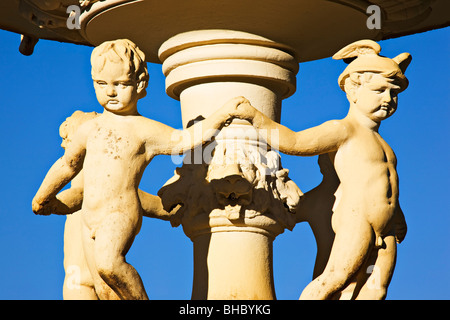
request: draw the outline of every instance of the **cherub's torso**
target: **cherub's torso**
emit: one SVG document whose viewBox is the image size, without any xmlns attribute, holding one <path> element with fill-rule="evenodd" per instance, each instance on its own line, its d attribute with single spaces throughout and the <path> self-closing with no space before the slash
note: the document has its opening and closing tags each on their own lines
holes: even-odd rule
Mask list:
<svg viewBox="0 0 450 320">
<path fill-rule="evenodd" d="M 143 172 L 151 160 L 146 149 L 146 142 L 139 134 L 137 123 L 141 121 L 140 116 L 119 117 L 108 118 L 101 116 L 91 122 L 88 128 L 86 143 L 86 153 L 83 166 L 84 178 L 84 188 L 83 211 L 90 221 L 94 223 L 102 219 L 104 215 L 113 212 L 119 212 L 129 215 L 131 219 L 136 219 L 140 216 L 141 208 L 137 191 Z"/>
<path fill-rule="evenodd" d="M 339 149 L 334 156 L 334 166 L 341 182 L 336 194 L 336 203 L 334 207 L 334 219 L 338 221 L 342 215 L 364 215 L 378 235 L 387 231 L 395 210 L 398 205 L 398 178 L 396 170 L 396 157 L 393 151 L 377 132 L 361 126 L 347 124 L 351 132 L 350 137 Z"/>
</svg>

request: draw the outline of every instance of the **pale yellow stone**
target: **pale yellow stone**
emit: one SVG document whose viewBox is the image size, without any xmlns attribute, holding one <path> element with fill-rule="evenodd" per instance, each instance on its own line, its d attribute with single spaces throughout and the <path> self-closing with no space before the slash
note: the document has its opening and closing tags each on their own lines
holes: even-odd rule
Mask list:
<svg viewBox="0 0 450 320">
<path fill-rule="evenodd" d="M 254 128 L 246 121 L 236 119 L 218 134 L 214 142 L 203 149 L 197 149 L 187 156 L 184 163 L 158 193 L 166 210 L 182 204 L 173 225 L 181 224 L 186 235 L 194 242 L 194 274 L 192 299 L 275 299 L 272 263 L 273 240 L 287 228 L 291 230 L 295 225 L 295 210 L 302 194 L 298 187 L 288 176 L 288 170 L 282 168 L 279 155 L 268 146 L 265 140 L 260 138 Z M 166 91 L 169 96 L 180 100 L 183 123 L 185 127 L 216 112 L 211 106 L 219 105 L 235 96 L 245 96 L 259 110 L 272 120 L 279 121 L 281 113 L 281 101 L 295 92 L 298 64 L 293 50 L 289 47 L 254 34 L 227 30 L 200 30 L 179 34 L 165 41 L 158 52 L 166 79 Z M 238 107 L 238 118 L 246 118 L 246 108 Z"/>
<path fill-rule="evenodd" d="M 81 124 L 66 147 L 64 155 L 51 167 L 33 200 L 33 211 L 38 214 L 48 214 L 52 209 L 51 203 L 60 190 L 83 170 L 82 235 L 84 253 L 93 278 L 96 293 L 100 299 L 148 299 L 141 278 L 135 269 L 124 258 L 141 227 L 143 212 L 138 189 L 139 183 L 145 168 L 155 155 L 181 153 L 210 140 L 214 133 L 237 115 L 237 106 L 247 100 L 240 97 L 231 100 L 222 108 L 203 121 L 186 130 L 177 130 L 158 122 L 141 116 L 137 110 L 137 103 L 145 94 L 148 77 L 144 55 L 130 40 L 118 40 L 105 43 L 95 48 L 92 54 L 92 74 L 98 102 L 105 108 L 103 113 Z M 201 133 L 194 135 L 194 131 Z"/>
<path fill-rule="evenodd" d="M 181 226 L 194 245 L 194 264 L 193 299 L 275 299 L 272 264 L 274 239 L 286 229 L 292 230 L 296 223 L 308 221 L 316 238 L 318 250 L 312 281 L 302 292 L 301 299 L 384 299 L 394 269 L 397 242 L 401 242 L 406 235 L 406 224 L 398 200 L 398 183 L 395 154 L 378 132 L 381 121 L 391 116 L 397 108 L 397 94 L 409 85 L 404 73 L 412 57 L 406 52 L 392 59 L 379 56 L 381 48 L 374 41 L 364 40 L 351 44 L 334 55 L 336 59 L 354 58 L 337 81 L 351 104 L 345 119 L 329 121 L 319 126 L 295 133 L 279 123 L 282 100 L 295 92 L 295 76 L 298 70 L 297 60 L 289 47 L 249 33 L 218 30 L 203 30 L 176 35 L 163 44 L 159 52 L 166 78 L 166 91 L 172 97 L 180 100 L 184 130 L 177 130 L 142 116 L 137 112 L 137 103 L 145 94 L 148 78 L 143 54 L 129 39 L 106 42 L 95 49 L 92 56 L 92 74 L 98 102 L 104 107 L 104 112 L 87 120 L 84 113 L 75 113 L 71 120 L 82 119 L 74 125 L 78 130 L 66 134 L 62 131 L 65 153 L 51 168 L 33 200 L 33 211 L 38 214 L 73 214 L 67 218 L 65 237 L 65 266 L 67 274 L 64 289 L 66 299 L 148 299 L 138 272 L 124 258 L 139 231 L 143 215 L 171 221 L 173 226 Z M 319 155 L 319 165 L 324 177 L 321 184 L 304 195 L 281 165 L 280 157 L 272 148 L 288 154 L 303 156 Z M 175 174 L 160 190 L 157 197 L 137 189 L 143 172 L 153 157 L 160 154 L 178 155 L 187 152 L 184 164 L 175 170 Z M 73 290 L 72 266 L 79 266 L 81 286 Z M 71 180 L 71 189 L 58 193 Z"/>
<path fill-rule="evenodd" d="M 304 156 L 328 154 L 339 179 L 339 185 L 336 191 L 331 222 L 335 235 L 329 257 L 323 272 L 314 279 L 302 292 L 301 299 L 330 299 L 344 289 L 347 284 L 355 277 L 357 282 L 350 295 L 359 299 L 384 299 L 394 269 L 396 253 L 396 241 L 402 241 L 406 233 L 406 224 L 398 199 L 399 192 L 396 166 L 397 162 L 394 152 L 378 133 L 381 122 L 391 116 L 397 110 L 397 94 L 406 88 L 407 80 L 403 74 L 411 59 L 409 54 L 402 54 L 392 60 L 378 56 L 379 49 L 374 41 L 366 40 L 349 45 L 337 54 L 337 58 L 356 57 L 348 66 L 340 78 L 340 83 L 344 82 L 344 89 L 350 104 L 348 115 L 343 120 L 332 120 L 313 128 L 298 132 L 293 131 L 273 121 L 260 112 L 245 105 L 245 116 L 257 129 L 278 129 L 277 141 L 280 151 L 288 154 Z M 374 270 L 371 274 L 366 271 L 371 265 Z M 270 134 L 265 136 L 270 144 L 272 138 Z M 329 190 L 323 194 L 329 197 Z M 318 257 L 322 265 L 322 257 Z"/>
</svg>

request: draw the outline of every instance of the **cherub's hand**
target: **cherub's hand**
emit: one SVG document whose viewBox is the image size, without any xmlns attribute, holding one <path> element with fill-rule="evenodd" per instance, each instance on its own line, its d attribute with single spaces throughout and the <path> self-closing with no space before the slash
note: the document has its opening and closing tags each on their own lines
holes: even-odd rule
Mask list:
<svg viewBox="0 0 450 320">
<path fill-rule="evenodd" d="M 230 124 L 233 119 L 236 118 L 242 119 L 250 121 L 253 119 L 255 109 L 251 105 L 249 101 L 244 97 L 240 96 L 232 99 L 226 103 L 223 107 L 223 111 L 225 112 L 228 117 L 226 124 Z"/>
<path fill-rule="evenodd" d="M 404 239 L 406 236 L 407 231 L 407 227 L 405 223 L 396 223 L 395 226 L 395 235 L 396 241 L 397 243 L 401 243 Z"/>
<path fill-rule="evenodd" d="M 254 118 L 257 111 L 250 103 L 248 100 L 247 101 L 238 105 L 237 108 L 236 112 L 234 115 L 235 117 L 240 119 L 250 121 L 248 122 L 252 123 Z"/>
<path fill-rule="evenodd" d="M 404 239 L 406 235 L 407 231 L 407 226 L 403 212 L 400 206 L 398 204 L 394 217 L 394 229 L 396 241 L 397 243 L 401 243 Z"/>
<path fill-rule="evenodd" d="M 39 202 L 35 199 L 33 199 L 32 204 L 32 209 L 35 214 L 40 215 L 50 215 L 52 210 L 51 209 L 49 205 L 46 204 L 48 203 L 41 203 Z"/>
</svg>

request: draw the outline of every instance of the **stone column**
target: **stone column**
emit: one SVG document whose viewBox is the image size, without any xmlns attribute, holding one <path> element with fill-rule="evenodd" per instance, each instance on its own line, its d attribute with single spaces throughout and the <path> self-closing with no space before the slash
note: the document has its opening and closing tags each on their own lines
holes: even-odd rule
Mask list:
<svg viewBox="0 0 450 320">
<path fill-rule="evenodd" d="M 167 210 L 179 203 L 184 203 L 173 222 L 174 225 L 182 224 L 185 233 L 194 243 L 194 268 L 193 299 L 275 299 L 272 263 L 272 243 L 276 236 L 283 232 L 285 228 L 292 229 L 295 224 L 293 212 L 302 193 L 288 177 L 288 169 L 282 169 L 279 154 L 269 148 L 247 121 L 235 120 L 232 124 L 222 130 L 213 143 L 186 156 L 183 166 L 177 169 L 174 177 L 165 184 L 159 193 Z M 242 96 L 248 98 L 255 107 L 274 120 L 280 121 L 281 101 L 295 92 L 298 66 L 293 50 L 286 46 L 253 34 L 224 30 L 203 30 L 179 34 L 166 41 L 160 48 L 159 53 L 166 79 L 167 95 L 180 100 L 184 128 L 194 121 L 207 117 L 233 97 Z"/>
</svg>

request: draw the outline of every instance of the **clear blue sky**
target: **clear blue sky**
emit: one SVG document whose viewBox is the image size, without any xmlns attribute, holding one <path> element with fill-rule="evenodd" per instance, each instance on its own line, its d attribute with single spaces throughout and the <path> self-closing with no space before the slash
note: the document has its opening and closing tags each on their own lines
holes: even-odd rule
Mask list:
<svg viewBox="0 0 450 320">
<path fill-rule="evenodd" d="M 0 299 L 62 299 L 63 267 L 63 237 L 65 216 L 35 216 L 31 210 L 31 201 L 47 171 L 54 161 L 63 154 L 58 130 L 61 123 L 76 110 L 102 112 L 96 100 L 90 76 L 90 55 L 92 48 L 42 40 L 38 43 L 32 56 L 26 57 L 18 52 L 20 35 L 0 30 L 0 91 L 1 95 L 0 140 L 0 182 Z M 399 95 L 399 107 L 395 115 L 381 124 L 380 133 L 396 152 L 400 179 L 400 199 L 409 228 L 405 241 L 399 245 L 397 265 L 386 299 L 450 299 L 449 185 L 450 139 L 449 79 L 450 28 L 415 35 L 381 42 L 383 56 L 393 57 L 402 52 L 411 52 L 413 60 L 406 73 L 410 81 L 409 89 Z M 192 244 L 180 228 L 172 228 L 168 222 L 145 218 L 141 231 L 126 259 L 139 271 L 151 299 L 190 299 L 193 271 Z M 337 85 L 337 78 L 346 65 L 328 58 L 300 65 L 297 93 L 283 102 L 282 123 L 296 131 L 317 125 L 327 120 L 341 118 L 346 115 L 348 104 L 344 94 Z M 300 223 L 293 230 L 284 232 L 274 241 L 274 274 L 276 291 L 278 299 L 296 299 L 311 279 L 315 255 L 315 241 L 308 224 Z M 150 81 L 147 97 L 139 103 L 140 114 L 181 129 L 181 116 L 178 102 L 168 97 L 164 90 L 164 80 L 160 65 L 149 64 Z M 282 155 L 283 167 L 290 169 L 290 176 L 305 192 L 316 186 L 321 179 L 316 157 L 305 158 Z M 172 175 L 175 167 L 169 156 L 159 156 L 151 162 L 142 180 L 141 188 L 154 194 Z"/>
</svg>

